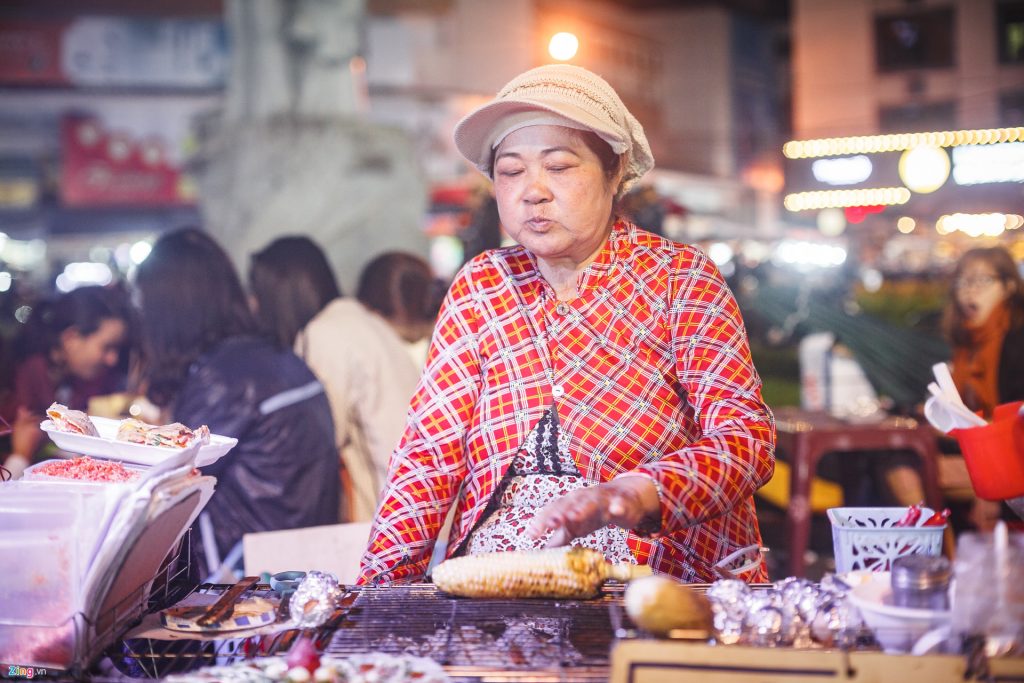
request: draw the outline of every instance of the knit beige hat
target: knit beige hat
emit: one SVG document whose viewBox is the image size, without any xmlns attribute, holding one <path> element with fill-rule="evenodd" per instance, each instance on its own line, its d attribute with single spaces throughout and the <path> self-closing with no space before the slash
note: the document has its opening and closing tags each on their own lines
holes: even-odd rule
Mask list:
<svg viewBox="0 0 1024 683">
<path fill-rule="evenodd" d="M 455 127 L 454 138 L 457 149 L 483 173 L 493 178 L 491 165 L 492 151 L 511 132 L 530 125 L 560 125 L 593 132 L 610 145 L 616 154 L 626 154 L 626 165 L 620 194 L 628 190 L 640 177 L 654 166 L 653 156 L 641 125 L 630 113 L 612 87 L 599 76 L 581 67 L 561 64 L 553 64 L 535 68 L 519 75 L 502 88 L 494 100 L 465 116 Z"/>
</svg>

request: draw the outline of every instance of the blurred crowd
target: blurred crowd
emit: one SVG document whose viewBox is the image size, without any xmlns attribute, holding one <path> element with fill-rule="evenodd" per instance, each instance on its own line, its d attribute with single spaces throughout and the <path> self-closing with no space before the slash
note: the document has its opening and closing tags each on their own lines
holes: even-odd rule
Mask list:
<svg viewBox="0 0 1024 683">
<path fill-rule="evenodd" d="M 344 296 L 322 249 L 306 236 L 280 237 L 251 257 L 247 288 L 222 246 L 201 229 L 187 228 L 160 236 L 130 283 L 82 287 L 32 303 L 16 334 L 4 339 L 4 382 L 0 390 L 0 415 L 11 427 L 0 445 L 6 476 L 16 477 L 33 464 L 60 455 L 39 428 L 52 402 L 106 417 L 138 416 L 152 423 L 178 422 L 240 440 L 231 457 L 206 468 L 219 479 L 218 492 L 201 518 L 201 542 L 192 545 L 204 577 L 239 563 L 242 533 L 370 519 L 391 450 L 401 432 L 408 403 L 416 385 L 443 290 L 425 259 L 411 253 L 389 252 L 376 256 L 363 268 L 355 296 Z"/>
</svg>

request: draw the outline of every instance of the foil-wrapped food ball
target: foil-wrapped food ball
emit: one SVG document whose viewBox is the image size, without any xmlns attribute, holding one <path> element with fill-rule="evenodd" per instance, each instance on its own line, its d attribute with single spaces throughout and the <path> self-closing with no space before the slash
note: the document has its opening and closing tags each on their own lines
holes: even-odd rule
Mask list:
<svg viewBox="0 0 1024 683">
<path fill-rule="evenodd" d="M 291 598 L 288 606 L 290 615 L 294 623 L 300 628 L 312 628 L 320 626 L 328 620 L 334 612 L 342 592 L 338 579 L 334 575 L 318 571 L 310 571 L 300 582 Z"/>
</svg>

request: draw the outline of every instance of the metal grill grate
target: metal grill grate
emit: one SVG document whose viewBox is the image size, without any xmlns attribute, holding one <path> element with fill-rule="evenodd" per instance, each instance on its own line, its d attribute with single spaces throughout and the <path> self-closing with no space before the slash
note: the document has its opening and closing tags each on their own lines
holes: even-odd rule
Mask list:
<svg viewBox="0 0 1024 683">
<path fill-rule="evenodd" d="M 615 635 L 610 611 L 622 603 L 622 587 L 607 587 L 599 599 L 584 601 L 560 600 L 476 600 L 447 597 L 433 586 L 425 584 L 362 589 L 335 632 L 324 652 L 340 656 L 376 651 L 429 657 L 442 664 L 456 680 L 469 681 L 607 681 L 609 652 Z"/>
<path fill-rule="evenodd" d="M 431 584 L 406 584 L 375 588 L 349 587 L 330 621 L 315 631 L 315 647 L 321 652 L 341 657 L 376 652 L 425 656 L 442 664 L 453 680 L 463 683 L 503 683 L 550 682 L 596 683 L 608 681 L 610 649 L 616 637 L 636 637 L 623 610 L 623 585 L 608 584 L 597 599 L 584 601 L 523 599 L 513 600 L 478 600 L 455 598 L 441 593 Z M 213 664 L 229 664 L 253 657 L 284 655 L 301 633 L 293 628 L 273 635 L 191 641 L 124 640 L 107 650 L 103 668 L 92 675 L 93 681 L 126 681 L 138 678 L 156 678 Z M 218 594 L 230 586 L 204 584 L 196 590 Z M 251 594 L 271 597 L 269 586 L 258 584 Z M 702 593 L 707 587 L 706 583 L 691 586 Z"/>
</svg>

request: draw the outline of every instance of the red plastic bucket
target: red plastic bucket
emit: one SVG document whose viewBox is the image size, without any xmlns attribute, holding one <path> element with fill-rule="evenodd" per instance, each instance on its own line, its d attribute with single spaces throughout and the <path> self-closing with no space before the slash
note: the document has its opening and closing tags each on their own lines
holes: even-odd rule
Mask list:
<svg viewBox="0 0 1024 683">
<path fill-rule="evenodd" d="M 995 501 L 1024 496 L 1024 417 L 1018 414 L 1024 401 L 996 406 L 992 422 L 988 426 L 954 430 L 950 433 L 958 440 L 976 494 L 983 499 Z"/>
</svg>

